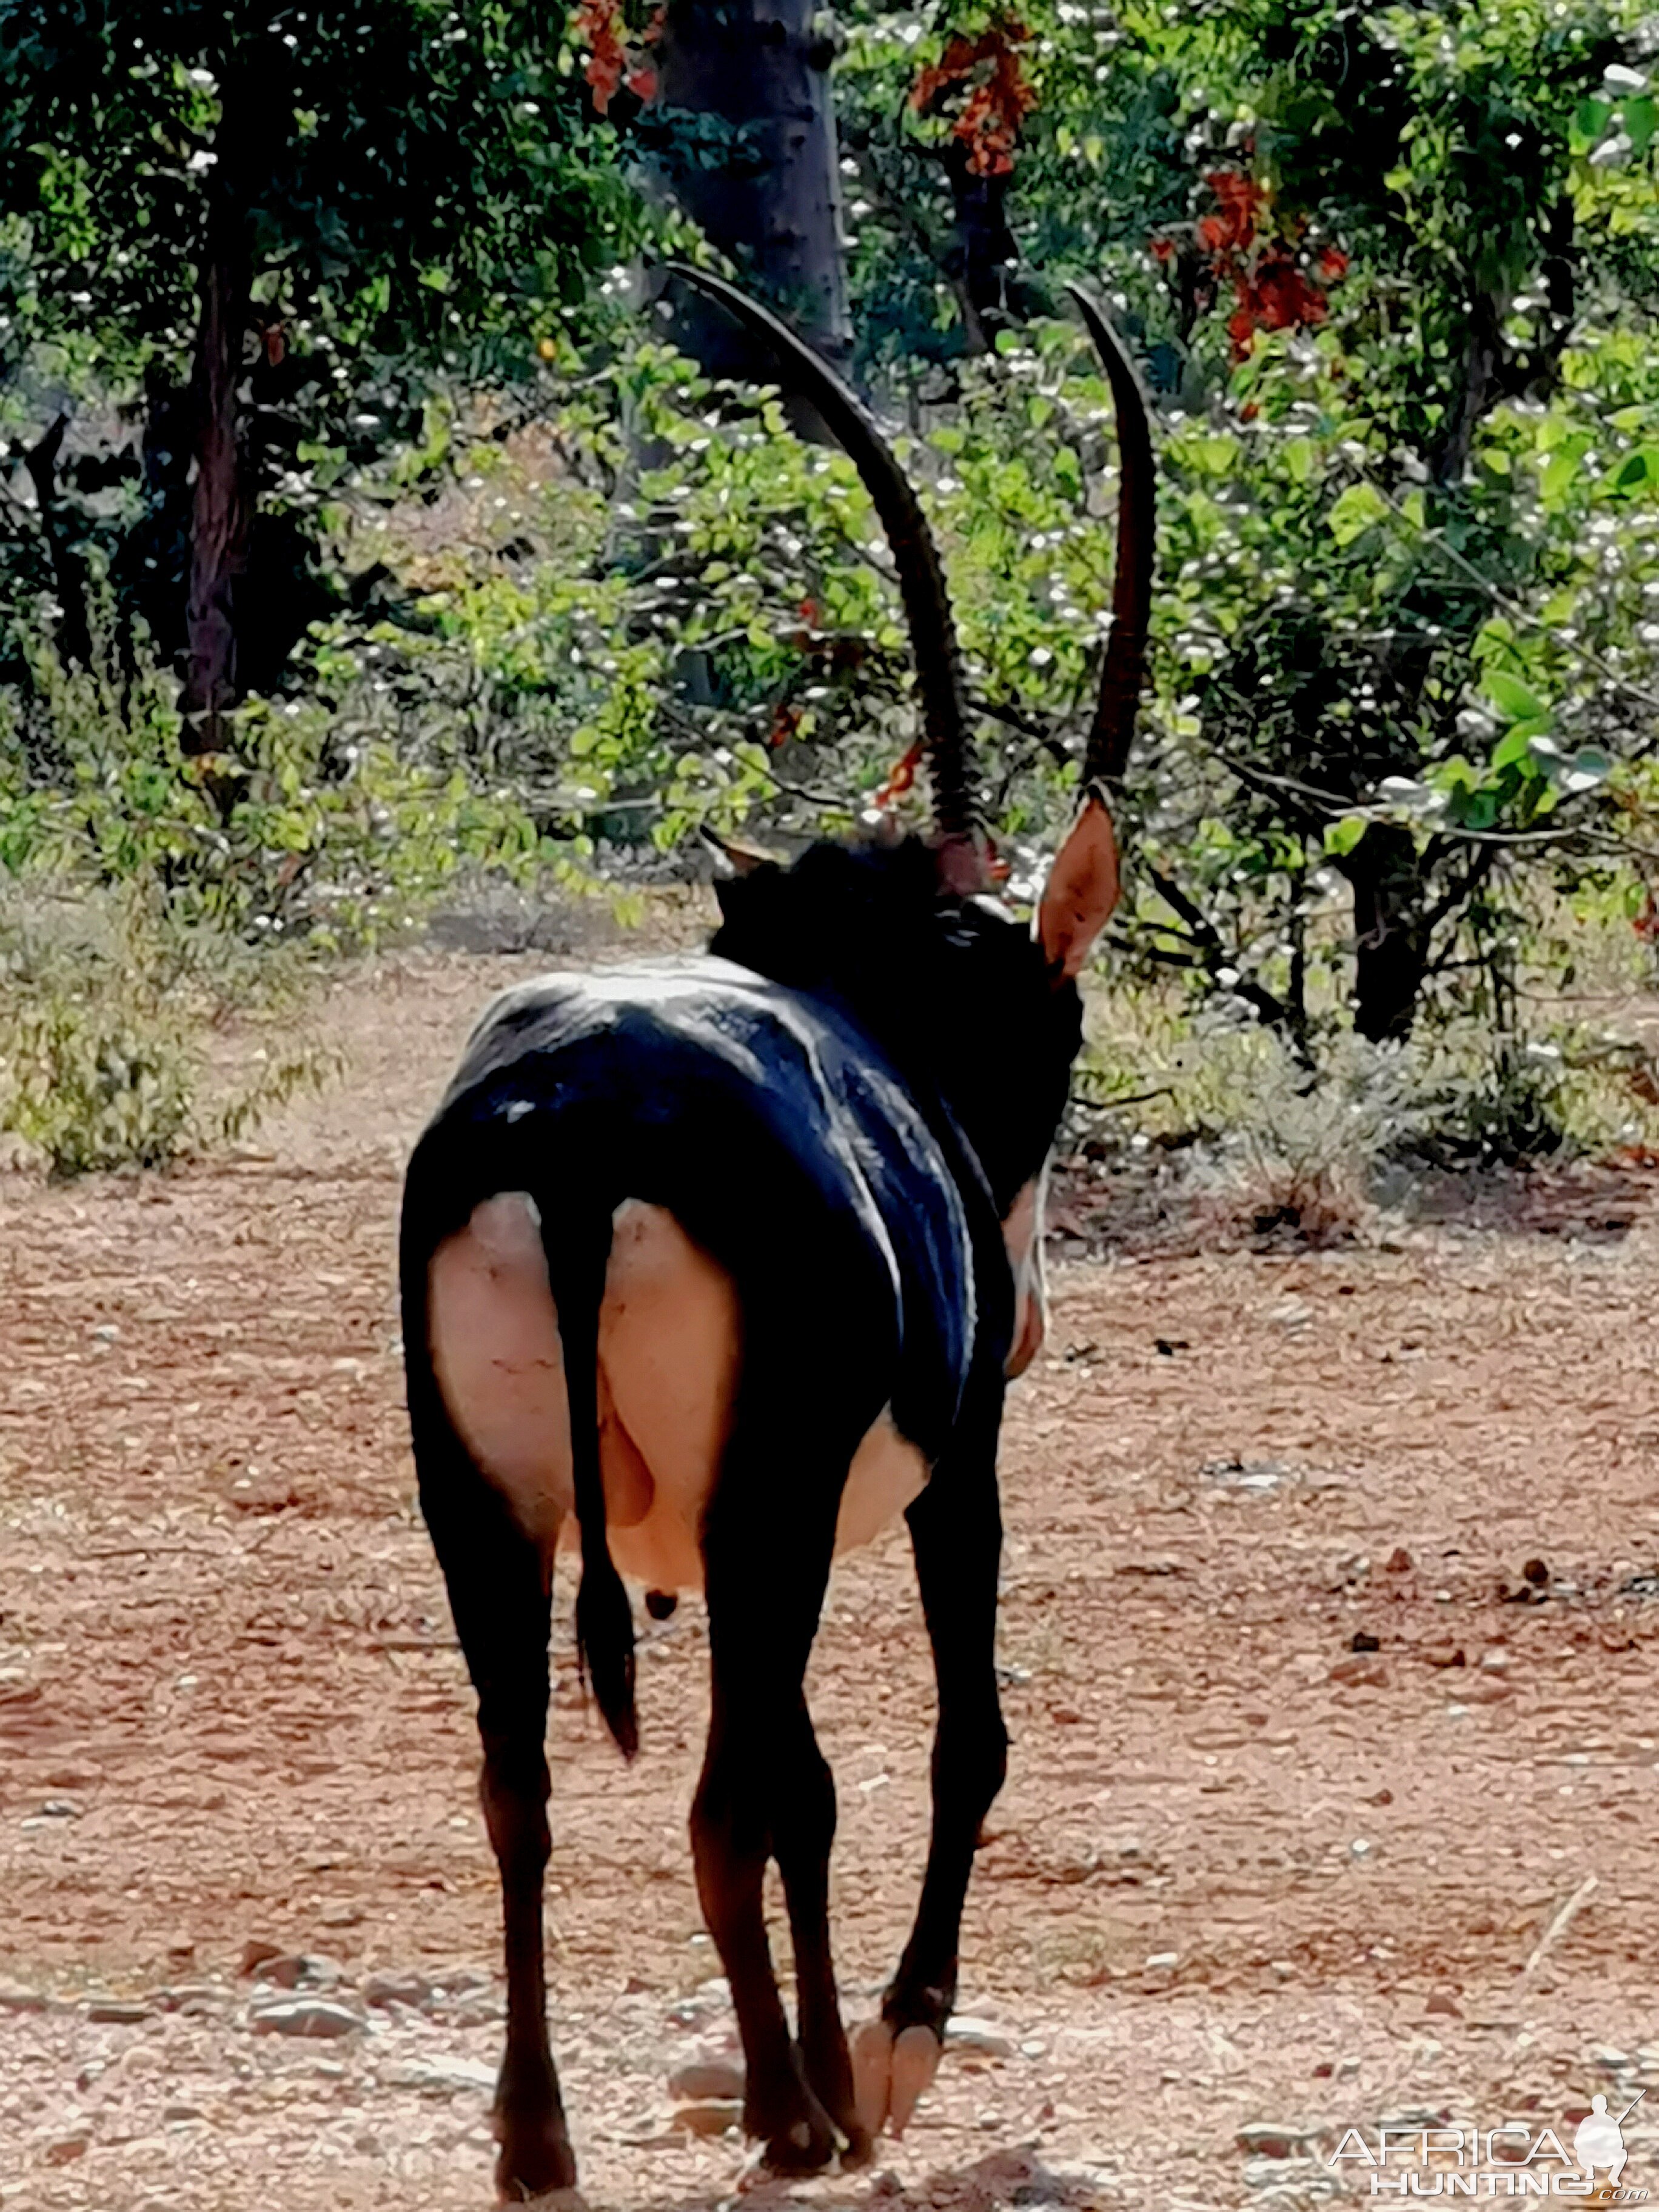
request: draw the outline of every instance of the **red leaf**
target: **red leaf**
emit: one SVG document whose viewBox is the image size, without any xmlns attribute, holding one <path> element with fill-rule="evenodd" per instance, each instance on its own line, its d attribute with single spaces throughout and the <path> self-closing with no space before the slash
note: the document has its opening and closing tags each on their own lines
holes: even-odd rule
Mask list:
<svg viewBox="0 0 1659 2212">
<path fill-rule="evenodd" d="M 877 808 L 884 811 L 914 786 L 917 769 L 922 758 L 923 748 L 919 741 L 895 765 L 886 780 L 873 794 L 873 803 Z"/>
<path fill-rule="evenodd" d="M 1030 41 L 1029 29 L 1018 19 L 1004 16 L 974 40 L 957 33 L 949 40 L 939 61 L 920 71 L 909 97 L 916 112 L 934 112 L 956 89 L 967 84 L 983 64 L 991 64 L 983 78 L 969 86 L 963 110 L 952 125 L 952 134 L 968 148 L 968 169 L 978 175 L 1003 175 L 1012 171 L 1020 126 L 1038 103 L 1036 90 L 1024 76 L 1019 48 Z"/>
<path fill-rule="evenodd" d="M 580 0 L 572 17 L 571 30 L 576 41 L 587 44 L 591 54 L 583 75 L 592 91 L 594 107 L 600 115 L 607 114 L 611 101 L 624 82 L 644 100 L 655 94 L 655 72 L 631 64 L 627 47 L 621 0 Z"/>
</svg>

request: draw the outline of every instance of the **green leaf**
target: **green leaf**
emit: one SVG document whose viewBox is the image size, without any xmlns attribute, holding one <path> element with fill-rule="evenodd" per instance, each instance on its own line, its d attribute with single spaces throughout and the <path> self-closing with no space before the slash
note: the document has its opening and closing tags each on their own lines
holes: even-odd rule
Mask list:
<svg viewBox="0 0 1659 2212">
<path fill-rule="evenodd" d="M 1316 458 L 1316 449 L 1311 439 L 1304 437 L 1291 441 L 1285 448 L 1284 457 L 1287 471 L 1294 482 L 1304 485 L 1313 479 Z"/>
<path fill-rule="evenodd" d="M 1490 668 L 1485 672 L 1484 682 L 1487 696 L 1511 722 L 1547 718 L 1550 710 L 1525 682 L 1508 672 Z"/>
<path fill-rule="evenodd" d="M 1548 737 L 1552 724 L 1547 716 L 1516 723 L 1491 755 L 1491 767 L 1497 771 L 1513 765 L 1525 776 L 1536 777 L 1544 772 L 1534 750 L 1535 741 Z"/>
<path fill-rule="evenodd" d="M 1581 101 L 1571 119 L 1574 134 L 1580 140 L 1593 143 L 1599 139 L 1613 112 L 1608 103 L 1592 98 L 1588 98 Z"/>
<path fill-rule="evenodd" d="M 1499 802 L 1497 793 L 1490 789 L 1459 790 L 1453 797 L 1452 816 L 1462 826 L 1476 830 L 1491 829 L 1498 818 Z"/>
<path fill-rule="evenodd" d="M 1540 494 L 1547 507 L 1555 509 L 1564 503 L 1568 492 L 1582 474 L 1579 456 L 1569 451 L 1558 451 L 1553 454 L 1541 471 L 1540 477 Z"/>
<path fill-rule="evenodd" d="M 1346 546 L 1389 516 L 1388 505 L 1371 485 L 1363 483 L 1350 486 L 1337 498 L 1327 517 L 1328 526 L 1339 545 Z"/>
<path fill-rule="evenodd" d="M 1631 140 L 1634 154 L 1638 159 L 1645 154 L 1659 126 L 1659 107 L 1650 97 L 1639 97 L 1625 101 L 1622 111 L 1623 128 Z"/>
<path fill-rule="evenodd" d="M 1330 855 L 1339 857 L 1347 854 L 1358 844 L 1369 825 L 1367 818 L 1362 816 L 1351 816 L 1326 826 L 1324 833 L 1324 850 Z"/>
</svg>

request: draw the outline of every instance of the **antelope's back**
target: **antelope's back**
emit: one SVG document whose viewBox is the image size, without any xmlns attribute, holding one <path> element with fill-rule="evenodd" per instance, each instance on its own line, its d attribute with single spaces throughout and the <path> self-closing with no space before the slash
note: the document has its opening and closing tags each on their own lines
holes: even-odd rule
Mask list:
<svg viewBox="0 0 1659 2212">
<path fill-rule="evenodd" d="M 840 1012 L 721 960 L 703 956 L 546 977 L 507 992 L 486 1012 L 411 1162 L 404 1193 L 403 1243 L 405 1336 L 411 1347 L 426 1341 L 428 1272 L 432 1255 L 499 1193 L 527 1193 L 549 1237 L 568 1205 L 661 1209 L 734 1285 L 745 1342 L 837 1350 L 879 1385 L 896 1430 L 931 1461 L 954 1421 L 990 1301 L 1007 1294 L 995 1271 L 975 1267 L 975 1250 L 1001 1249 L 992 1204 L 973 1168 L 927 1120 L 890 1061 Z"/>
</svg>

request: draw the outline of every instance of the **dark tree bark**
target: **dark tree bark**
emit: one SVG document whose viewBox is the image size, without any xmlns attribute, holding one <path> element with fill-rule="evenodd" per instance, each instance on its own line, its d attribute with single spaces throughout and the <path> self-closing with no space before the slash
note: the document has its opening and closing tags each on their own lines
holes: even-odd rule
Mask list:
<svg viewBox="0 0 1659 2212">
<path fill-rule="evenodd" d="M 1374 1042 L 1404 1040 L 1411 1033 L 1419 996 L 1431 965 L 1432 928 L 1425 910 L 1426 885 L 1413 840 L 1406 830 L 1374 823 L 1341 865 L 1352 887 L 1355 931 L 1354 1019 L 1359 1035 Z"/>
<path fill-rule="evenodd" d="M 227 717 L 238 699 L 235 592 L 246 566 L 253 504 L 242 460 L 239 394 L 248 299 L 246 258 L 233 233 L 240 226 L 227 222 L 209 249 L 204 276 L 195 386 L 197 418 L 185 684 L 182 702 L 186 751 L 222 752 L 229 743 Z"/>
<path fill-rule="evenodd" d="M 1464 891 L 1431 906 L 1429 873 L 1407 832 L 1373 825 L 1340 865 L 1352 888 L 1356 937 L 1354 999 L 1356 1029 L 1373 1042 L 1403 1038 L 1412 1031 L 1419 995 L 1434 965 L 1434 929 L 1455 913 L 1486 869 L 1471 872 Z M 1432 482 L 1439 491 L 1458 484 L 1468 467 L 1483 418 L 1505 397 L 1553 389 L 1572 325 L 1576 299 L 1576 245 L 1571 201 L 1562 199 L 1551 212 L 1541 277 L 1555 325 L 1537 353 L 1512 358 L 1503 335 L 1504 300 L 1490 290 L 1479 290 L 1471 298 L 1462 389 L 1437 447 L 1428 457 Z M 1425 637 L 1402 638 L 1386 649 L 1378 673 L 1378 690 L 1392 690 L 1402 722 L 1420 707 L 1435 654 Z M 1400 772 L 1412 773 L 1412 763 L 1401 762 Z"/>
<path fill-rule="evenodd" d="M 230 744 L 229 715 L 240 697 L 237 653 L 238 588 L 246 572 L 255 507 L 246 422 L 246 341 L 252 319 L 252 210 L 281 143 L 284 114 L 283 51 L 273 39 L 241 50 L 225 65 L 198 287 L 200 313 L 191 392 L 194 418 L 193 480 L 183 695 L 184 750 L 198 754 L 226 750 Z"/>
<path fill-rule="evenodd" d="M 50 560 L 61 615 L 58 642 L 62 659 L 70 665 L 88 667 L 93 655 L 87 597 L 87 576 L 84 564 L 70 538 L 58 495 L 57 463 L 69 425 L 68 414 L 60 414 L 42 438 L 21 457 L 34 489 L 43 537 Z"/>
<path fill-rule="evenodd" d="M 1503 303 L 1490 291 L 1480 291 L 1472 299 L 1462 392 L 1443 440 L 1433 460 L 1433 476 L 1437 485 L 1453 485 L 1460 482 L 1468 465 L 1475 432 L 1486 413 L 1500 396 L 1499 371 L 1504 351 L 1502 332 Z"/>
<path fill-rule="evenodd" d="M 829 76 L 836 46 L 813 0 L 670 0 L 659 46 L 659 110 L 718 118 L 730 134 L 725 154 L 705 166 L 684 150 L 659 162 L 659 175 L 672 195 L 750 283 L 836 366 L 844 368 L 851 350 L 842 230 L 837 149 Z M 769 381 L 775 368 L 714 304 L 677 287 L 672 291 L 673 341 L 714 375 Z"/>
<path fill-rule="evenodd" d="M 980 174 L 971 167 L 971 148 L 953 136 L 943 155 L 955 212 L 956 241 L 950 258 L 958 265 L 947 270 L 957 284 L 969 351 L 978 355 L 989 349 L 995 331 L 1010 321 L 1010 274 L 1018 250 L 1006 216 L 1012 171 Z"/>
</svg>

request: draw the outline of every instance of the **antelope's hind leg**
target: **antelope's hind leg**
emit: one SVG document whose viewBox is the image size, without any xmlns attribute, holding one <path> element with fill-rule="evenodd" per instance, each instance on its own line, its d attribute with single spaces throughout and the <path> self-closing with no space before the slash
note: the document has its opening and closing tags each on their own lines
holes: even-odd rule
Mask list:
<svg viewBox="0 0 1659 2212">
<path fill-rule="evenodd" d="M 690 1817 L 698 1897 L 729 1980 L 746 2059 L 744 2130 L 763 2143 L 765 2165 L 779 2172 L 809 2172 L 868 2149 L 854 2107 L 850 2064 L 833 1972 L 828 1920 L 828 1864 L 836 1822 L 834 1782 L 812 1732 L 802 1686 L 828 1579 L 841 1490 L 860 1434 L 828 1420 L 760 1419 L 751 1399 L 740 1411 L 703 1531 L 711 1669 L 711 1723 L 706 1756 Z M 767 1858 L 775 1857 L 785 1887 L 796 1960 L 799 2034 L 793 2040 L 779 1993 L 764 1923 L 762 1886 Z"/>
<path fill-rule="evenodd" d="M 829 1862 L 837 1817 L 834 1778 L 816 1740 L 804 1695 L 799 1699 L 794 1732 L 782 1746 L 775 1784 L 780 1810 L 775 1820 L 773 1841 L 790 1921 L 797 1993 L 797 2042 L 805 2083 L 836 2126 L 843 2165 L 862 2165 L 870 2154 L 870 2137 L 858 2119 L 849 2052 L 834 1972 L 829 1918 Z"/>
<path fill-rule="evenodd" d="M 412 1412 L 422 1508 L 446 1578 L 457 1632 L 475 1689 L 482 1749 L 481 1803 L 501 1878 L 507 1996 L 507 2039 L 494 2106 L 498 2197 L 508 2204 L 576 2185 L 576 2167 L 548 2036 L 544 1960 L 543 1882 L 550 1845 L 546 1808 L 551 1787 L 544 1747 L 550 1686 L 550 1555 L 523 1534 L 499 1492 L 477 1472 L 438 1406 Z"/>
<path fill-rule="evenodd" d="M 872 2138 L 885 2126 L 902 2136 L 918 2100 L 934 2078 L 956 1995 L 961 1919 L 981 1826 L 1005 1779 L 1007 1739 L 1001 1715 L 994 1666 L 995 1620 L 1002 1531 L 995 1466 L 1002 1389 L 1000 1376 L 976 1389 L 975 1417 L 963 1419 L 958 1438 L 907 1515 L 936 1673 L 939 1714 L 932 1765 L 933 1822 L 927 1869 L 915 1927 L 883 2004 L 881 2018 L 860 2028 L 853 2044 L 859 2118 Z"/>
</svg>

